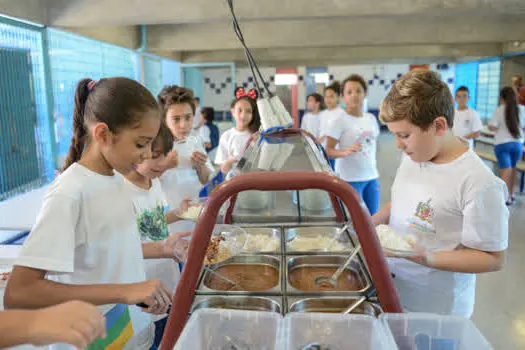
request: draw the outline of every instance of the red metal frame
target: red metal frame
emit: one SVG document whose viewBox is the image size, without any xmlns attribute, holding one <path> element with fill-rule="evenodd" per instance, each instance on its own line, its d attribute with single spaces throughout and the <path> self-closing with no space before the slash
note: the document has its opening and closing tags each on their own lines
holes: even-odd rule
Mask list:
<svg viewBox="0 0 525 350">
<path fill-rule="evenodd" d="M 275 172 L 273 173 L 251 173 L 247 175 L 239 175 L 221 184 L 212 192 L 194 229 L 186 263 L 174 297 L 170 315 L 161 346 L 161 350 L 171 350 L 178 339 L 186 323 L 202 266 L 207 248 L 220 209 L 224 202 L 239 192 L 250 190 L 271 191 L 317 189 L 337 195 L 349 210 L 359 241 L 382 307 L 385 312 L 398 313 L 402 312 L 399 296 L 390 276 L 388 267 L 370 217 L 362 207 L 357 193 L 350 185 L 331 174 L 315 172 Z"/>
</svg>

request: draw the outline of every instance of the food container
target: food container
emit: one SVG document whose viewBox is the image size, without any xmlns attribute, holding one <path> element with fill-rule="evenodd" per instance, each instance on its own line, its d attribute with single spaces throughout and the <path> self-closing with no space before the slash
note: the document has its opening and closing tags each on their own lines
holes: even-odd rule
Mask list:
<svg viewBox="0 0 525 350">
<path fill-rule="evenodd" d="M 391 335 L 383 324 L 375 317 L 364 315 L 345 315 L 308 313 L 291 313 L 286 316 L 283 323 L 281 336 L 280 349 L 307 350 L 321 349 L 340 350 L 388 350 L 397 349 Z"/>
<path fill-rule="evenodd" d="M 207 308 L 238 310 L 273 312 L 280 313 L 284 310 L 282 297 L 268 296 L 263 297 L 261 296 L 197 296 L 194 301 L 191 311 L 193 314 L 196 310 Z"/>
<path fill-rule="evenodd" d="M 250 254 L 282 254 L 282 233 L 281 229 L 266 227 L 242 227 L 247 233 L 247 242 L 243 250 L 243 253 Z"/>
<path fill-rule="evenodd" d="M 324 290 L 321 288 L 315 288 L 315 290 L 309 290 L 306 288 L 297 288 L 297 283 L 292 283 L 291 278 L 296 277 L 297 269 L 307 269 L 301 274 L 309 283 L 304 284 L 313 285 L 316 278 L 321 276 L 330 277 L 335 271 L 340 266 L 346 261 L 347 256 L 335 255 L 311 255 L 307 256 L 287 257 L 286 274 L 286 295 L 327 295 L 362 296 L 367 294 L 371 286 L 370 280 L 365 272 L 364 268 L 359 261 L 355 260 L 350 263 L 345 272 L 340 276 L 339 281 L 342 281 L 346 274 L 350 274 L 353 278 L 348 285 L 353 285 L 351 289 L 343 290 Z M 345 284 L 339 283 L 340 288 L 344 288 Z M 320 270 L 317 274 L 313 269 Z"/>
<path fill-rule="evenodd" d="M 277 350 L 278 333 L 282 319 L 280 314 L 273 312 L 260 312 L 233 310 L 207 309 L 196 310 L 191 317 L 183 331 L 174 348 L 176 350 L 211 350 L 254 349 Z"/>
<path fill-rule="evenodd" d="M 270 283 L 269 278 L 261 278 L 261 272 L 263 271 L 272 276 L 271 270 L 276 272 L 276 284 L 266 288 L 262 288 L 255 290 L 248 290 L 241 288 L 231 288 L 229 283 L 221 279 L 212 273 L 204 271 L 198 290 L 199 294 L 213 294 L 236 295 L 282 295 L 282 285 L 281 258 L 267 255 L 237 255 L 221 263 L 213 265 L 209 265 L 209 268 L 236 282 L 240 280 L 231 274 L 233 273 L 227 271 L 228 265 L 234 268 L 237 275 L 241 274 L 241 287 L 247 284 L 246 274 L 250 274 L 251 280 L 257 283 L 263 282 Z M 214 286 L 219 285 L 219 290 Z M 257 266 L 258 270 L 253 267 Z"/>
<path fill-rule="evenodd" d="M 328 210 L 332 205 L 329 194 L 325 191 L 319 190 L 304 190 L 299 192 L 299 200 L 301 209 L 302 209 L 308 212 L 319 212 Z"/>
<path fill-rule="evenodd" d="M 239 193 L 237 197 L 236 204 L 240 209 L 251 210 L 260 210 L 269 209 L 270 205 L 270 201 L 272 196 L 272 192 L 254 191 L 245 191 L 240 193 Z"/>
<path fill-rule="evenodd" d="M 346 233 L 340 233 L 340 229 L 338 227 L 330 226 L 314 226 L 306 227 L 295 227 L 286 229 L 285 234 L 288 239 L 285 246 L 286 254 L 291 255 L 324 254 L 332 254 L 335 252 L 349 252 L 352 250 L 353 246 Z"/>
<path fill-rule="evenodd" d="M 302 313 L 342 313 L 361 298 L 349 297 L 312 297 L 308 298 L 300 297 L 286 297 L 287 311 L 289 313 L 299 312 Z M 351 313 L 353 314 L 362 314 L 377 317 L 382 313 L 380 306 L 372 302 L 364 301 Z"/>
</svg>

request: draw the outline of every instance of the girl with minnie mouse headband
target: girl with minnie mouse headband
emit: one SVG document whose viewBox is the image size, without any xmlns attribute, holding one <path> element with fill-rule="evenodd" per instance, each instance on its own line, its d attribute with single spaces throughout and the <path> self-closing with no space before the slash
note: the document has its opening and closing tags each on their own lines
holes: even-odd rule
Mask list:
<svg viewBox="0 0 525 350">
<path fill-rule="evenodd" d="M 235 126 L 224 133 L 220 139 L 216 157 L 215 163 L 221 165 L 221 170 L 224 174 L 228 173 L 236 162 L 238 162 L 242 155 L 245 147 L 252 134 L 258 131 L 260 127 L 260 118 L 256 102 L 258 95 L 257 91 L 253 89 L 248 91 L 242 88 L 237 88 L 235 94 L 236 99 L 232 103 L 232 114 L 235 121 Z"/>
</svg>

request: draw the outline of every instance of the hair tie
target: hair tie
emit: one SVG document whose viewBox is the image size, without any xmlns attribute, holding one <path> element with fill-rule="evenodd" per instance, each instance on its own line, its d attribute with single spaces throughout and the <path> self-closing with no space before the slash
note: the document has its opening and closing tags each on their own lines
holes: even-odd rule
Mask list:
<svg viewBox="0 0 525 350">
<path fill-rule="evenodd" d="M 251 100 L 256 100 L 257 98 L 257 91 L 254 89 L 252 89 L 247 92 L 243 89 L 245 88 L 239 88 L 236 93 L 236 98 L 239 99 L 243 97 L 247 97 L 253 99 Z"/>
<path fill-rule="evenodd" d="M 92 91 L 95 86 L 97 85 L 98 81 L 96 80 L 92 80 L 88 83 L 87 87 L 89 91 Z"/>
</svg>

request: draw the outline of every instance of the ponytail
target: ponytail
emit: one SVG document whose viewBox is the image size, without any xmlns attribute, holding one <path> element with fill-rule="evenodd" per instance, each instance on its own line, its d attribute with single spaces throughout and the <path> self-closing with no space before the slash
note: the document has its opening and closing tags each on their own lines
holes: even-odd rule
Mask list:
<svg viewBox="0 0 525 350">
<path fill-rule="evenodd" d="M 75 104 L 73 114 L 73 134 L 67 157 L 62 171 L 64 171 L 70 166 L 81 158 L 84 149 L 85 143 L 86 130 L 84 120 L 85 108 L 89 92 L 88 84 L 93 80 L 89 79 L 83 79 L 78 83 L 75 94 Z"/>
<path fill-rule="evenodd" d="M 518 139 L 521 134 L 519 124 L 519 112 L 516 95 L 514 91 L 511 87 L 505 87 L 501 90 L 500 95 L 501 99 L 504 101 L 505 107 L 505 121 L 509 132 L 514 138 Z"/>
</svg>

